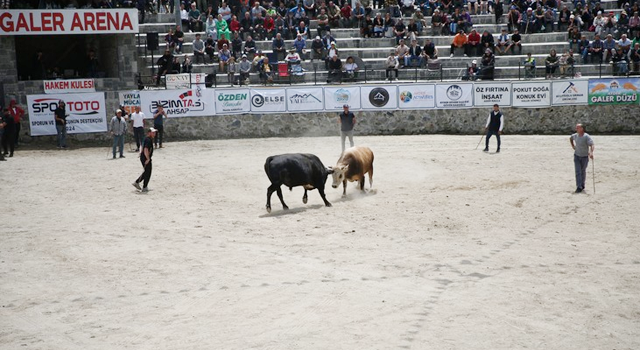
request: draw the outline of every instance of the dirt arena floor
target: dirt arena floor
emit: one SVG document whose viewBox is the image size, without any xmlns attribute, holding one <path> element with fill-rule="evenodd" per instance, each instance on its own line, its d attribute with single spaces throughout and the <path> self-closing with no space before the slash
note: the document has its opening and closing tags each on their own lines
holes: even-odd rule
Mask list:
<svg viewBox="0 0 640 350">
<path fill-rule="evenodd" d="M 308 204 L 302 204 L 303 188 L 285 189 L 284 197 L 291 210 L 285 212 L 274 193 L 270 215 L 265 211 L 267 180 L 263 167 L 266 156 L 294 152 L 315 153 L 327 166 L 335 164 L 339 154 L 339 137 L 171 142 L 154 153 L 154 169 L 149 194 L 138 194 L 131 183 L 143 170 L 135 154 L 127 152 L 126 159 L 110 160 L 107 148 L 17 151 L 14 158 L 0 164 L 2 209 L 0 236 L 0 349 L 505 349 L 640 349 L 640 136 L 595 136 L 595 191 L 590 163 L 585 194 L 575 194 L 572 153 L 567 136 L 503 136 L 502 153 L 489 152 L 474 149 L 481 136 L 447 136 L 443 135 L 355 137 L 356 144 L 370 146 L 375 153 L 373 189 L 362 195 L 350 182 L 346 198 L 327 181 L 327 198 L 334 207 L 325 207 L 316 190 L 309 192 Z"/>
</svg>

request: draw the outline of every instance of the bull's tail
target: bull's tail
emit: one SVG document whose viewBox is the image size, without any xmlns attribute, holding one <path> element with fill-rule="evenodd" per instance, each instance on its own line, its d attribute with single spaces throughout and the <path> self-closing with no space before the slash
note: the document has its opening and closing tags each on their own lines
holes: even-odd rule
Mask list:
<svg viewBox="0 0 640 350">
<path fill-rule="evenodd" d="M 264 166 L 265 171 L 268 177 L 269 177 L 270 174 L 269 173 L 270 164 L 274 157 L 272 156 L 268 156 L 266 160 Z"/>
</svg>

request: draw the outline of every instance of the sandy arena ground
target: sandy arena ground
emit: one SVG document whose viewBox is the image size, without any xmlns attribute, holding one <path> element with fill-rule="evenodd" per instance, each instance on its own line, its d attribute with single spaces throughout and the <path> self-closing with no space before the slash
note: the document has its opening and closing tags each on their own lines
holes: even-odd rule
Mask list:
<svg viewBox="0 0 640 350">
<path fill-rule="evenodd" d="M 302 204 L 302 187 L 284 191 L 284 199 L 291 209 L 285 212 L 274 193 L 272 214 L 265 212 L 267 181 L 263 166 L 266 156 L 292 152 L 316 153 L 326 166 L 335 164 L 339 153 L 339 137 L 171 142 L 154 153 L 154 171 L 148 194 L 138 194 L 130 184 L 143 170 L 133 152 L 123 160 L 108 160 L 107 148 L 17 151 L 14 158 L 0 164 L 2 211 L 0 238 L 0 349 L 523 349 L 640 349 L 640 174 L 640 136 L 596 136 L 596 193 L 593 187 L 590 163 L 586 194 L 575 194 L 572 153 L 567 136 L 503 136 L 503 153 L 474 151 L 480 136 L 436 136 L 356 137 L 356 144 L 371 146 L 376 156 L 373 190 L 361 195 L 350 182 L 345 199 L 327 180 L 327 197 L 334 207 L 325 208 L 316 190 L 309 192 L 309 204 Z"/>
</svg>

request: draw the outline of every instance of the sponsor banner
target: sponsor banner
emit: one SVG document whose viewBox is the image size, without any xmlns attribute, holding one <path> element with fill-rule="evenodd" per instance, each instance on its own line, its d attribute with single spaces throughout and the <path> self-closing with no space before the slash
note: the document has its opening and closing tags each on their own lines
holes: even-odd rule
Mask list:
<svg viewBox="0 0 640 350">
<path fill-rule="evenodd" d="M 251 89 L 251 112 L 278 112 L 283 113 L 287 112 L 286 103 L 286 93 L 285 89 Z"/>
<path fill-rule="evenodd" d="M 215 108 L 216 114 L 232 114 L 249 113 L 251 110 L 250 93 L 250 89 L 225 89 L 223 90 L 215 90 Z"/>
<path fill-rule="evenodd" d="M 28 95 L 27 98 L 31 136 L 56 135 L 57 133 L 54 114 L 60 100 L 64 101 L 66 106 L 67 120 L 66 126 L 67 132 L 71 134 L 80 133 L 103 132 L 107 132 L 107 123 L 104 93 L 83 93 L 78 94 L 66 94 Z"/>
<path fill-rule="evenodd" d="M 85 34 L 103 34 L 112 33 L 117 34 L 138 33 L 138 9 L 95 9 L 85 10 L 81 9 L 21 10 L 3 10 L 0 14 L 0 35 L 46 35 Z"/>
<path fill-rule="evenodd" d="M 426 85 L 399 85 L 398 88 L 399 93 L 398 98 L 399 109 L 416 109 L 435 108 L 435 85 L 431 84 Z"/>
<path fill-rule="evenodd" d="M 640 78 L 622 78 L 620 79 L 590 79 L 588 87 L 588 105 L 594 105 L 617 104 L 638 104 L 639 100 Z"/>
<path fill-rule="evenodd" d="M 286 89 L 286 101 L 288 112 L 321 112 L 324 108 L 324 99 L 323 88 L 305 88 L 301 87 L 299 88 L 290 88 Z"/>
<path fill-rule="evenodd" d="M 214 103 L 213 90 L 209 89 L 202 89 L 198 86 L 192 89 L 168 90 L 140 91 L 140 97 L 141 111 L 147 116 L 152 116 L 159 106 L 162 106 L 168 117 L 179 117 L 210 116 L 215 115 L 215 108 Z"/>
<path fill-rule="evenodd" d="M 456 108 L 473 107 L 473 84 L 468 83 L 466 84 L 440 84 L 436 85 L 436 108 Z"/>
<path fill-rule="evenodd" d="M 202 85 L 201 88 L 205 88 L 205 79 L 207 74 L 203 73 L 187 73 L 183 74 L 169 74 L 165 75 L 166 81 L 166 89 L 188 89 L 192 86 L 198 84 Z"/>
<path fill-rule="evenodd" d="M 95 85 L 93 79 L 71 79 L 67 80 L 43 80 L 44 92 L 47 94 L 74 93 L 95 92 Z"/>
<path fill-rule="evenodd" d="M 512 103 L 513 107 L 546 107 L 551 105 L 551 84 L 548 82 L 525 82 L 521 83 L 515 81 L 512 85 Z"/>
<path fill-rule="evenodd" d="M 325 110 L 342 110 L 345 104 L 349 105 L 351 109 L 356 110 L 361 109 L 360 92 L 360 87 L 355 87 L 346 86 L 342 87 L 324 87 L 325 105 Z"/>
<path fill-rule="evenodd" d="M 378 109 L 382 110 L 397 109 L 397 87 L 393 85 L 387 85 L 385 86 L 374 87 L 368 86 L 364 86 L 360 88 L 361 108 L 365 110 Z"/>
<path fill-rule="evenodd" d="M 552 81 L 552 105 L 584 105 L 588 103 L 588 80 L 564 80 L 560 81 Z"/>
<path fill-rule="evenodd" d="M 500 106 L 511 106 L 511 83 L 474 83 L 474 105 L 478 107 L 485 106 L 492 106 L 497 103 Z"/>
<path fill-rule="evenodd" d="M 141 107 L 141 99 L 139 91 L 129 91 L 125 92 L 119 92 L 119 106 L 123 107 L 126 114 L 134 113 L 137 106 Z"/>
</svg>

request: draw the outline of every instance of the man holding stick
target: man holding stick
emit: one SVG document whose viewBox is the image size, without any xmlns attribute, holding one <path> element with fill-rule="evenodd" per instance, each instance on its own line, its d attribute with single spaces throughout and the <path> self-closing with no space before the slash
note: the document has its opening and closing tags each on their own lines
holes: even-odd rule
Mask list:
<svg viewBox="0 0 640 350">
<path fill-rule="evenodd" d="M 586 172 L 589 162 L 589 158 L 593 159 L 593 155 L 595 148 L 594 142 L 590 136 L 586 131 L 583 125 L 579 123 L 576 126 L 576 132 L 570 136 L 570 143 L 575 152 L 574 153 L 574 160 L 576 183 L 576 189 L 575 193 L 579 193 L 583 192 L 585 188 Z"/>
<path fill-rule="evenodd" d="M 151 160 L 154 148 L 153 144 L 153 140 L 156 134 L 156 129 L 152 127 L 148 131 L 147 136 L 143 142 L 142 149 L 140 156 L 140 160 L 144 169 L 144 171 L 132 185 L 137 189 L 144 193 L 148 192 L 148 184 L 151 176 L 152 170 L 152 164 Z M 140 182 L 143 182 L 143 188 L 140 187 Z"/>
<path fill-rule="evenodd" d="M 495 135 L 497 140 L 497 148 L 496 153 L 500 153 L 501 141 L 500 136 L 502 132 L 504 125 L 504 117 L 500 110 L 498 104 L 494 104 L 493 110 L 488 117 L 485 127 L 486 135 L 485 145 L 484 152 L 489 152 L 489 141 L 492 135 Z"/>
</svg>

